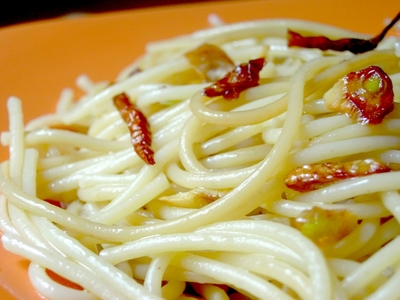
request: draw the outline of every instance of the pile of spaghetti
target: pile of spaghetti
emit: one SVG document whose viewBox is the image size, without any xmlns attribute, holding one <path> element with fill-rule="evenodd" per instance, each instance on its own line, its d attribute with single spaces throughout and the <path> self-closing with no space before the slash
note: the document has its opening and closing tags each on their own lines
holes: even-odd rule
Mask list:
<svg viewBox="0 0 400 300">
<path fill-rule="evenodd" d="M 126 68 L 114 82 L 93 82 L 85 75 L 78 78 L 77 85 L 85 94 L 77 98 L 70 88 L 62 91 L 56 112 L 23 124 L 21 100 L 11 96 L 7 105 L 10 121 L 9 131 L 2 133 L 1 142 L 11 150 L 9 160 L 2 162 L 0 176 L 0 226 L 4 248 L 30 260 L 29 275 L 32 283 L 40 294 L 50 299 L 392 299 L 400 296 L 400 171 L 400 39 L 394 35 L 384 37 L 388 28 L 374 38 L 325 25 L 305 21 L 272 19 L 235 24 L 223 24 L 185 36 L 149 44 L 145 55 Z"/>
</svg>

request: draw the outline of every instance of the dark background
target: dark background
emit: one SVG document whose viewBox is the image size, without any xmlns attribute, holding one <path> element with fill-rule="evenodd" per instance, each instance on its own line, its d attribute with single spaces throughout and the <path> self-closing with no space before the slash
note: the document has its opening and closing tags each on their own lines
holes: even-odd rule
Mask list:
<svg viewBox="0 0 400 300">
<path fill-rule="evenodd" d="M 187 3 L 210 2 L 213 0 L 79 0 L 56 0 L 44 1 L 26 0 L 22 2 L 21 0 L 10 0 L 0 5 L 0 26 L 6 26 L 26 22 L 57 17 L 73 13 L 93 13 L 113 11 L 128 9 L 152 7 L 159 5 L 170 5 Z"/>
</svg>

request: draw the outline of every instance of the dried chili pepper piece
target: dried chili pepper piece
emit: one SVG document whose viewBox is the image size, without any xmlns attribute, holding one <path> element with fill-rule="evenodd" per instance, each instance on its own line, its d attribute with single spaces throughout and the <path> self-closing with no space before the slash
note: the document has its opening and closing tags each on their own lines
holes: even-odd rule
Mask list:
<svg viewBox="0 0 400 300">
<path fill-rule="evenodd" d="M 247 89 L 258 85 L 259 79 L 259 73 L 265 64 L 266 62 L 265 58 L 260 58 L 251 60 L 247 63 L 242 64 L 238 66 L 224 77 L 216 82 L 212 85 L 208 87 L 203 90 L 204 95 L 210 97 L 223 96 L 225 99 L 229 100 L 238 98 L 241 92 Z"/>
<path fill-rule="evenodd" d="M 51 199 L 47 199 L 43 200 L 50 204 L 58 207 L 63 209 L 67 208 L 67 204 L 63 202 L 57 200 Z"/>
<path fill-rule="evenodd" d="M 311 36 L 305 37 L 298 33 L 292 30 L 288 30 L 288 43 L 289 47 L 296 46 L 306 48 L 317 48 L 323 50 L 349 51 L 355 54 L 362 53 L 375 49 L 379 43 L 384 37 L 387 33 L 396 23 L 400 18 L 400 13 L 398 13 L 396 17 L 383 29 L 381 33 L 374 37 L 370 39 L 345 38 L 336 40 L 332 40 L 324 36 Z"/>
<path fill-rule="evenodd" d="M 341 180 L 351 178 L 370 175 L 378 173 L 382 173 L 391 171 L 391 168 L 381 162 L 371 159 L 364 160 L 358 160 L 347 162 L 334 162 L 310 164 L 295 168 L 286 176 L 285 183 L 288 188 L 301 192 L 306 192 L 318 189 Z"/>
<path fill-rule="evenodd" d="M 292 227 L 298 229 L 302 234 L 311 239 L 314 243 L 323 248 L 329 246 L 345 237 L 353 231 L 358 226 L 358 219 L 350 212 L 346 210 L 325 210 L 316 206 L 311 209 L 303 211 L 299 217 L 291 221 Z"/>
<path fill-rule="evenodd" d="M 150 165 L 155 165 L 154 157 L 154 153 L 151 148 L 151 136 L 150 127 L 146 118 L 143 114 L 135 105 L 130 102 L 128 97 L 125 93 L 121 93 L 113 98 L 114 105 L 118 110 L 123 120 L 127 123 L 131 136 L 131 141 L 135 151 L 141 159 Z"/>
<path fill-rule="evenodd" d="M 393 85 L 389 76 L 380 68 L 376 66 L 370 66 L 356 72 L 351 72 L 339 80 L 324 96 L 325 105 L 331 110 L 348 114 L 352 118 L 361 121 L 364 125 L 365 123 L 374 124 L 380 124 L 386 115 L 393 111 L 394 107 L 394 98 Z"/>
<path fill-rule="evenodd" d="M 209 44 L 204 44 L 191 51 L 186 53 L 185 56 L 198 73 L 207 81 L 215 81 L 220 79 L 226 74 L 235 68 L 235 64 L 227 54 L 219 47 L 215 45 Z"/>
</svg>

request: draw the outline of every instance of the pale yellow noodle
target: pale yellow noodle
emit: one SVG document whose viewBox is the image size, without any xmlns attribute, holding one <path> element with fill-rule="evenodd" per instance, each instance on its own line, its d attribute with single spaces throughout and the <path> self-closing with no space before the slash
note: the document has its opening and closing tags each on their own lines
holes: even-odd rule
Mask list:
<svg viewBox="0 0 400 300">
<path fill-rule="evenodd" d="M 398 249 L 398 245 L 400 242 L 400 238 L 396 237 L 383 248 L 365 261 L 365 262 L 361 264 L 343 279 L 342 284 L 347 293 L 350 297 L 356 293 L 356 291 L 364 287 L 375 278 L 377 274 L 381 272 L 387 267 L 396 262 L 400 259 L 400 255 L 396 249 Z"/>
<path fill-rule="evenodd" d="M 18 98 L 10 97 L 7 102 L 8 115 L 10 116 L 9 124 L 11 136 L 9 149 L 10 148 L 10 174 L 11 180 L 17 185 L 22 185 L 22 180 L 21 176 L 22 172 L 24 157 L 23 151 L 25 143 L 24 138 L 24 126 L 22 116 L 22 106 L 21 102 Z"/>
<path fill-rule="evenodd" d="M 171 253 L 166 253 L 155 257 L 150 264 L 146 274 L 146 277 L 143 284 L 146 289 L 150 292 L 160 296 L 162 295 L 161 289 L 163 276 L 166 269 L 170 263 L 171 259 L 175 256 Z"/>
</svg>

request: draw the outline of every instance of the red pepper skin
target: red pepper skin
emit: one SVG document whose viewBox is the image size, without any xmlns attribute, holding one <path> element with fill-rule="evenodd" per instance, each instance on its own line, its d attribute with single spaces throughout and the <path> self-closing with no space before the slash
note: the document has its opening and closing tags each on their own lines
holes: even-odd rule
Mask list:
<svg viewBox="0 0 400 300">
<path fill-rule="evenodd" d="M 390 172 L 391 168 L 381 162 L 370 159 L 360 160 L 346 162 L 332 162 L 312 164 L 294 168 L 287 176 L 285 180 L 285 183 L 288 188 L 301 192 L 307 192 L 315 190 L 345 179 L 370 175 L 380 173 Z"/>
<path fill-rule="evenodd" d="M 392 27 L 393 27 L 400 18 L 400 13 L 398 13 L 396 17 L 392 20 L 390 24 L 384 28 L 382 32 L 373 38 L 364 40 L 366 39 L 347 38 L 336 40 L 332 40 L 326 37 L 322 36 L 315 36 L 305 37 L 298 33 L 288 29 L 288 43 L 289 47 L 296 46 L 306 48 L 317 48 L 323 50 L 348 51 L 357 54 L 367 52 L 372 50 L 376 48 L 379 43 L 384 37 L 390 29 Z"/>
<path fill-rule="evenodd" d="M 63 277 L 51 270 L 46 268 L 45 271 L 48 276 L 54 281 L 66 287 L 77 290 L 82 291 L 84 290 L 84 288 L 78 284 L 67 279 Z"/>
<path fill-rule="evenodd" d="M 125 93 L 121 93 L 113 98 L 114 105 L 118 110 L 123 120 L 127 123 L 131 136 L 131 141 L 135 151 L 141 159 L 149 165 L 154 165 L 155 163 L 153 150 L 151 148 L 151 136 L 150 127 L 146 118 L 140 110 L 136 108 L 136 106 L 130 102 L 128 97 Z"/>
<path fill-rule="evenodd" d="M 394 107 L 394 95 L 392 82 L 389 76 L 380 68 L 376 66 L 370 66 L 357 72 L 351 72 L 344 78 L 345 84 L 344 92 L 345 94 L 345 98 L 351 101 L 355 107 L 355 113 L 360 117 L 358 117 L 363 123 L 376 124 L 380 124 L 386 115 L 393 111 Z M 365 88 L 366 82 L 372 79 L 379 80 L 379 89 L 374 92 L 369 92 L 367 88 Z"/>
<path fill-rule="evenodd" d="M 205 96 L 210 97 L 223 96 L 225 99 L 230 100 L 235 99 L 239 97 L 241 92 L 247 89 L 258 85 L 259 77 L 259 73 L 265 64 L 267 59 L 263 58 L 259 58 L 257 59 L 251 60 L 247 63 L 237 66 L 233 71 L 229 72 L 226 76 L 221 79 L 217 81 L 212 85 L 204 89 L 203 92 Z"/>
<path fill-rule="evenodd" d="M 57 200 L 49 199 L 45 199 L 46 202 L 53 205 L 63 209 L 64 209 L 68 206 L 65 203 Z"/>
<path fill-rule="evenodd" d="M 383 120 L 394 108 L 394 98 L 393 85 L 389 76 L 378 66 L 369 66 L 369 67 L 350 73 L 343 77 L 324 95 L 325 106 L 331 110 L 347 114 L 351 118 L 363 124 L 380 124 Z"/>
<path fill-rule="evenodd" d="M 348 38 L 336 40 L 332 40 L 326 37 L 322 36 L 317 36 L 305 37 L 298 33 L 290 30 L 288 30 L 288 43 L 289 47 L 297 46 L 304 48 L 317 48 L 321 50 L 349 51 L 355 54 L 366 52 L 375 49 L 377 45 L 370 40 L 365 40 L 352 38 Z"/>
</svg>

